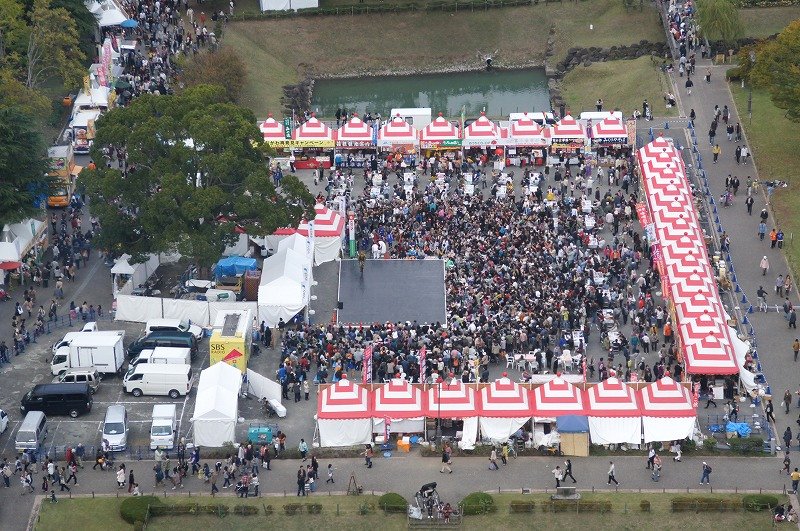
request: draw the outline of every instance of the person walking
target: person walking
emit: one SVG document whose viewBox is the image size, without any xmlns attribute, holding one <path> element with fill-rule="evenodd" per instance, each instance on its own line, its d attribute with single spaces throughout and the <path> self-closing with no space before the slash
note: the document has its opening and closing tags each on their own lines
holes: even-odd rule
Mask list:
<svg viewBox="0 0 800 531">
<path fill-rule="evenodd" d="M 765 255 L 760 262 L 759 267 L 761 268 L 762 272 L 762 276 L 765 276 L 769 269 L 769 261 L 766 255 Z"/>
<path fill-rule="evenodd" d="M 712 469 L 706 462 L 702 462 L 702 473 L 700 483 L 702 485 L 705 483 L 710 484 L 710 476 Z"/>
<path fill-rule="evenodd" d="M 440 473 L 444 473 L 446 470 L 452 474 L 452 470 L 451 465 L 452 464 L 451 455 L 452 450 L 449 444 L 450 443 L 446 443 L 442 451 L 442 468 L 440 469 Z"/>
<path fill-rule="evenodd" d="M 301 440 L 299 444 L 298 449 L 301 455 L 302 461 L 307 461 L 308 446 L 306 442 L 301 437 Z"/>
<path fill-rule="evenodd" d="M 365 450 L 362 455 L 364 456 L 365 460 L 365 464 L 368 468 L 372 468 L 373 465 L 372 460 L 374 453 L 373 449 L 371 444 L 365 445 Z"/>
<path fill-rule="evenodd" d="M 133 470 L 132 469 L 129 471 L 128 478 L 128 493 L 132 493 L 131 492 L 135 483 L 135 479 Z"/>
<path fill-rule="evenodd" d="M 62 492 L 66 489 L 69 493 L 71 490 L 69 486 L 68 486 L 65 478 L 66 474 L 65 467 L 61 467 L 60 471 L 57 475 L 56 480 L 60 487 L 60 492 Z"/>
<path fill-rule="evenodd" d="M 217 487 L 217 483 L 219 476 L 218 469 L 215 467 L 211 474 L 210 478 L 211 488 L 211 493 L 212 497 L 219 492 L 219 488 Z"/>
<path fill-rule="evenodd" d="M 567 459 L 564 464 L 565 464 L 563 479 L 565 479 L 568 477 L 572 479 L 574 483 L 578 483 L 577 482 L 572 473 L 572 465 L 571 460 Z"/>
<path fill-rule="evenodd" d="M 788 449 L 787 449 L 784 456 L 783 463 L 783 467 L 780 472 L 781 475 L 784 471 L 786 471 L 787 475 L 791 476 L 791 462 L 790 453 Z"/>
<path fill-rule="evenodd" d="M 561 468 L 557 465 L 552 471 L 553 474 L 556 482 L 556 488 L 559 488 L 561 486 L 561 482 L 563 478 L 563 474 Z"/>
<path fill-rule="evenodd" d="M 721 149 L 719 145 L 720 144 L 715 144 L 713 148 L 712 149 L 713 160 L 713 164 L 716 164 L 718 162 L 718 158 L 721 153 Z"/>
<path fill-rule="evenodd" d="M 648 453 L 646 468 L 648 469 L 652 469 L 654 460 L 656 455 L 656 450 L 652 447 L 649 448 Z"/>
<path fill-rule="evenodd" d="M 796 319 L 797 321 L 796 310 L 793 308 L 791 308 L 789 312 L 788 327 L 796 329 Z"/>
<path fill-rule="evenodd" d="M 790 476 L 792 481 L 792 492 L 793 494 L 797 494 L 798 485 L 800 484 L 800 471 L 796 466 Z"/>
<path fill-rule="evenodd" d="M 714 390 L 712 384 L 711 386 L 710 382 L 706 390 L 706 396 L 707 402 L 704 409 L 708 409 L 711 404 L 713 404 L 716 409 L 717 405 L 714 399 L 714 393 L 713 395 Z"/>
<path fill-rule="evenodd" d="M 499 467 L 497 463 L 497 453 L 496 448 L 497 447 L 493 446 L 492 449 L 489 459 L 490 463 L 489 468 L 491 470 L 499 470 Z"/>
<path fill-rule="evenodd" d="M 753 206 L 754 202 L 754 198 L 752 196 L 748 196 L 745 201 L 745 205 L 747 209 L 748 215 L 752 215 Z"/>
<path fill-rule="evenodd" d="M 329 464 L 327 468 L 327 475 L 326 484 L 329 483 L 335 483 L 334 476 L 334 469 L 332 464 Z"/>
<path fill-rule="evenodd" d="M 298 489 L 297 490 L 297 496 L 306 496 L 305 489 L 306 480 L 306 476 L 305 467 L 300 466 L 298 471 L 296 480 Z"/>
<path fill-rule="evenodd" d="M 761 221 L 758 226 L 758 235 L 761 242 L 765 239 L 766 231 L 766 225 L 764 221 Z"/>
<path fill-rule="evenodd" d="M 794 338 L 794 342 L 792 344 L 792 352 L 794 355 L 794 362 L 797 363 L 797 354 L 800 353 L 800 338 Z M 788 408 L 788 404 L 790 404 L 792 400 L 790 396 L 786 403 L 787 404 L 787 408 L 786 412 L 788 413 L 789 412 Z M 790 391 L 786 391 L 787 393 Z"/>
<path fill-rule="evenodd" d="M 774 407 L 771 399 L 767 399 L 765 407 L 765 412 L 767 421 L 770 422 L 770 421 L 774 423 L 776 421 L 774 415 Z"/>
<path fill-rule="evenodd" d="M 73 459 L 69 465 L 69 475 L 66 481 L 67 485 L 72 479 L 74 486 L 78 486 L 76 474 L 77 472 L 77 464 Z"/>
<path fill-rule="evenodd" d="M 610 465 L 608 471 L 608 485 L 610 485 L 612 481 L 618 486 L 619 484 L 615 476 L 615 466 L 613 462 L 614 461 L 610 461 Z"/>
<path fill-rule="evenodd" d="M 783 400 L 781 405 L 784 406 L 785 410 L 785 414 L 788 414 L 791 405 L 792 397 L 791 391 L 787 389 L 784 394 L 783 396 Z"/>
<path fill-rule="evenodd" d="M 791 447 L 792 434 L 791 427 L 787 426 L 787 427 L 782 437 L 785 443 L 785 449 L 788 453 Z"/>
</svg>

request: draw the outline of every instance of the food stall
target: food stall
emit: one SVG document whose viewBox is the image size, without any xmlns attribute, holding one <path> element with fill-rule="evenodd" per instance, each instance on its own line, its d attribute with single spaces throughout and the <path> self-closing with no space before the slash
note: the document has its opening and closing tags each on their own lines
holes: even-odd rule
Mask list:
<svg viewBox="0 0 800 531">
<path fill-rule="evenodd" d="M 258 124 L 265 143 L 276 150 L 276 156 L 271 160 L 280 164 L 283 168 L 287 168 L 293 142 L 292 137 L 292 126 L 290 118 L 281 122 L 275 120 L 272 113 L 268 113 L 268 119 Z"/>
<path fill-rule="evenodd" d="M 545 136 L 545 129 L 525 112 L 521 118 L 516 120 L 512 117 L 509 129 L 509 139 L 507 143 L 507 151 L 510 165 L 524 166 L 533 164 L 539 166 L 544 164 L 548 144 L 548 140 Z"/>
<path fill-rule="evenodd" d="M 101 114 L 100 110 L 95 109 L 80 112 L 74 116 L 70 125 L 73 137 L 72 143 L 74 152 L 80 154 L 84 154 L 88 153 L 92 145 L 95 134 L 95 121 Z"/>
<path fill-rule="evenodd" d="M 300 156 L 296 156 L 295 165 L 296 169 L 313 169 L 320 168 L 329 169 L 332 165 L 333 152 L 335 145 L 334 131 L 318 119 L 312 114 L 310 119 L 294 130 L 291 147 L 301 149 Z"/>
<path fill-rule="evenodd" d="M 568 114 L 544 132 L 550 143 L 550 152 L 551 162 L 556 163 L 569 161 L 570 164 L 577 164 L 577 155 L 584 152 L 588 142 L 587 134 L 583 125 L 576 120 L 569 114 Z"/>
<path fill-rule="evenodd" d="M 440 163 L 446 159 L 453 161 L 454 166 L 458 166 L 460 162 L 462 143 L 462 139 L 457 128 L 450 122 L 443 117 L 441 112 L 437 118 L 420 131 L 420 150 L 425 159 L 434 156 L 440 159 Z M 438 176 L 437 182 L 441 187 L 444 182 L 444 175 L 443 173 Z"/>
<path fill-rule="evenodd" d="M 417 129 L 407 122 L 398 114 L 386 123 L 379 129 L 377 137 L 377 148 L 384 153 L 389 153 L 386 155 L 387 161 L 390 157 L 393 163 L 405 162 L 407 166 L 412 167 L 416 165 L 416 156 L 419 143 L 419 137 Z"/>
<path fill-rule="evenodd" d="M 337 167 L 354 168 L 363 168 L 376 154 L 374 133 L 373 128 L 360 119 L 357 114 L 353 114 L 352 118 L 341 127 L 336 134 L 336 150 L 334 158 Z"/>
<path fill-rule="evenodd" d="M 608 157 L 625 154 L 630 151 L 631 147 L 629 143 L 628 129 L 626 123 L 620 118 L 609 116 L 591 126 L 590 130 L 591 134 L 590 139 L 592 148 L 596 151 L 599 160 Z"/>
<path fill-rule="evenodd" d="M 462 142 L 462 146 L 466 157 L 474 162 L 483 161 L 492 161 L 495 157 L 499 157 L 502 162 L 504 159 L 505 149 L 504 145 L 507 138 L 508 133 L 486 117 L 484 112 L 481 112 L 481 116 L 475 121 L 464 129 L 464 137 Z"/>
</svg>

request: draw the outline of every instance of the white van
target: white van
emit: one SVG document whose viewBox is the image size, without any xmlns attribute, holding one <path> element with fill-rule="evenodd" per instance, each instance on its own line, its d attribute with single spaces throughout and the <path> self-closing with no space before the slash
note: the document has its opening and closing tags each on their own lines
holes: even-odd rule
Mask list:
<svg viewBox="0 0 800 531">
<path fill-rule="evenodd" d="M 174 446 L 175 436 L 177 429 L 177 425 L 176 404 L 157 404 L 153 406 L 152 415 L 152 420 L 150 436 L 150 449 L 154 450 L 158 448 L 167 449 L 172 449 Z"/>
<path fill-rule="evenodd" d="M 192 385 L 193 374 L 191 365 L 177 364 L 142 363 L 130 368 L 123 379 L 125 391 L 136 397 L 144 395 L 166 395 L 174 399 L 189 393 Z"/>
<path fill-rule="evenodd" d="M 129 368 L 137 365 L 141 363 L 182 364 L 191 365 L 191 349 L 182 347 L 157 347 L 154 349 L 148 349 L 142 350 L 138 356 L 129 362 Z"/>
<path fill-rule="evenodd" d="M 188 320 L 174 319 L 149 319 L 146 324 L 143 335 L 145 336 L 150 334 L 151 332 L 159 330 L 165 330 L 186 332 L 190 332 L 198 339 L 202 338 L 203 331 L 201 327 L 190 323 Z"/>
<path fill-rule="evenodd" d="M 43 442 L 47 434 L 46 417 L 44 413 L 40 411 L 29 411 L 26 415 L 20 427 L 17 432 L 15 440 L 15 447 L 17 451 L 33 450 L 34 451 L 38 450 L 40 446 Z"/>
</svg>

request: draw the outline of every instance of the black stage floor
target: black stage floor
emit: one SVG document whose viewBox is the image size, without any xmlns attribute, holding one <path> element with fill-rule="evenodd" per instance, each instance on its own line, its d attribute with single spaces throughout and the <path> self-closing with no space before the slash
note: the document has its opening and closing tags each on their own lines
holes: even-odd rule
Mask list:
<svg viewBox="0 0 800 531">
<path fill-rule="evenodd" d="M 344 306 L 338 312 L 338 321 L 343 324 L 352 323 L 396 322 L 415 321 L 422 323 L 446 322 L 444 275 L 444 264 L 442 260 L 367 260 L 362 276 L 357 260 L 342 260 L 340 269 L 339 300 Z"/>
</svg>

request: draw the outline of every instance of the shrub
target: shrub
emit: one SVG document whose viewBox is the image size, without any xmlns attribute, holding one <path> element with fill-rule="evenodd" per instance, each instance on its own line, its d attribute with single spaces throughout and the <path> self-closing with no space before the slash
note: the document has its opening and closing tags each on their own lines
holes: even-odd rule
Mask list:
<svg viewBox="0 0 800 531">
<path fill-rule="evenodd" d="M 709 437 L 703 440 L 703 447 L 705 451 L 713 451 L 716 447 L 717 442 L 715 438 L 713 437 Z"/>
<path fill-rule="evenodd" d="M 650 512 L 651 510 L 651 505 L 649 500 L 641 500 L 640 503 L 640 510 L 643 512 Z"/>
<path fill-rule="evenodd" d="M 272 505 L 263 505 L 262 503 L 262 506 L 264 510 L 264 514 L 267 516 L 269 516 L 273 514 L 274 513 L 274 509 Z"/>
<path fill-rule="evenodd" d="M 554 500 L 540 504 L 543 512 L 580 512 L 578 513 L 598 512 L 602 513 L 611 512 L 612 506 L 611 501 L 602 501 L 598 500 L 594 501 L 560 500 Z"/>
<path fill-rule="evenodd" d="M 228 515 L 230 510 L 228 506 L 223 504 L 213 504 L 211 505 L 197 505 L 197 512 L 200 514 L 210 514 L 218 516 L 222 518 Z"/>
<path fill-rule="evenodd" d="M 532 501 L 514 500 L 510 502 L 510 513 L 532 513 L 534 510 L 534 502 Z"/>
<path fill-rule="evenodd" d="M 468 495 L 462 500 L 463 512 L 464 515 L 478 515 L 492 513 L 498 511 L 492 496 L 488 494 L 480 492 L 475 492 Z"/>
<path fill-rule="evenodd" d="M 286 515 L 291 516 L 295 515 L 299 512 L 302 512 L 302 505 L 298 503 L 291 503 L 283 506 Z"/>
<path fill-rule="evenodd" d="M 405 513 L 407 510 L 407 502 L 403 496 L 399 494 L 390 492 L 381 496 L 378 501 L 378 507 L 386 513 Z"/>
<path fill-rule="evenodd" d="M 236 515 L 245 516 L 249 516 L 256 515 L 260 512 L 257 506 L 247 505 L 235 505 L 233 512 Z"/>
<path fill-rule="evenodd" d="M 161 500 L 153 496 L 140 496 L 127 498 L 120 504 L 120 515 L 123 520 L 132 525 L 137 521 L 144 522 L 147 516 L 148 506 L 153 505 L 162 505 Z"/>
<path fill-rule="evenodd" d="M 144 523 L 140 521 L 136 521 L 133 525 L 133 531 L 143 531 L 144 529 Z"/>
<path fill-rule="evenodd" d="M 764 447 L 764 442 L 760 437 L 756 436 L 755 437 L 737 438 L 729 439 L 729 443 L 732 451 L 745 455 L 762 454 Z"/>
<path fill-rule="evenodd" d="M 779 502 L 778 498 L 772 495 L 760 494 L 752 494 L 746 495 L 742 498 L 742 503 L 745 510 L 751 512 L 761 512 L 766 510 L 770 510 L 778 506 Z"/>
<path fill-rule="evenodd" d="M 359 514 L 363 516 L 363 515 L 367 515 L 373 513 L 375 510 L 375 506 L 372 504 L 368 503 L 364 503 L 359 506 Z"/>
<path fill-rule="evenodd" d="M 308 514 L 321 514 L 323 507 L 321 504 L 315 503 L 311 503 L 313 504 L 306 504 L 306 509 Z"/>
</svg>

